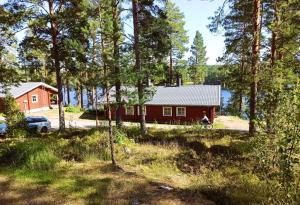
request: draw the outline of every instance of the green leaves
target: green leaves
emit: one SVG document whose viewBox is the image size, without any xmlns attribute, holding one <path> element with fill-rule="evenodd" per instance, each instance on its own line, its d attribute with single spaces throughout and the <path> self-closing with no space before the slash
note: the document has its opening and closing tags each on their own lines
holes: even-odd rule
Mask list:
<svg viewBox="0 0 300 205">
<path fill-rule="evenodd" d="M 207 67 L 206 64 L 207 60 L 206 55 L 206 48 L 204 44 L 203 38 L 200 32 L 198 31 L 197 31 L 195 36 L 194 41 L 191 47 L 191 51 L 192 55 L 189 59 L 189 66 L 190 64 L 189 70 L 189 74 L 191 79 L 194 84 L 201 84 L 204 82 L 206 75 L 206 71 Z"/>
</svg>

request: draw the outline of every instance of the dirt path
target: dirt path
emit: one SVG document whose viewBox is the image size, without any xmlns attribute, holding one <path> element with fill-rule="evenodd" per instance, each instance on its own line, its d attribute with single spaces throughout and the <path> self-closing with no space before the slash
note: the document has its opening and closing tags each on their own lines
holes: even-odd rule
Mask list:
<svg viewBox="0 0 300 205">
<path fill-rule="evenodd" d="M 92 128 L 96 126 L 96 124 L 95 120 L 81 119 L 80 120 L 80 116 L 83 114 L 81 113 L 65 113 L 65 119 L 66 127 L 69 128 L 78 128 L 87 129 Z M 241 118 L 230 116 L 220 116 L 215 119 L 216 123 L 223 125 L 224 129 L 236 130 L 247 131 L 248 129 L 248 121 L 240 119 Z M 48 118 L 51 122 L 51 124 L 54 129 L 58 129 L 59 127 L 58 114 L 58 110 L 49 110 L 51 111 L 46 111 L 35 113 L 31 113 L 27 115 L 34 116 L 44 116 Z M 160 129 L 170 129 L 183 128 L 184 126 L 184 125 L 179 125 L 159 124 L 147 123 L 147 127 L 154 127 Z M 126 126 L 138 126 L 138 123 L 124 122 L 125 127 Z M 100 125 L 105 126 L 107 126 L 107 122 L 102 120 L 101 122 L 100 120 Z M 185 126 L 186 127 L 188 128 L 190 126 Z"/>
<path fill-rule="evenodd" d="M 237 117 L 231 116 L 218 116 L 220 117 L 216 118 L 216 121 L 223 124 L 224 125 L 226 129 L 235 130 L 247 131 L 249 128 L 249 122 L 246 120 L 241 119 Z"/>
</svg>

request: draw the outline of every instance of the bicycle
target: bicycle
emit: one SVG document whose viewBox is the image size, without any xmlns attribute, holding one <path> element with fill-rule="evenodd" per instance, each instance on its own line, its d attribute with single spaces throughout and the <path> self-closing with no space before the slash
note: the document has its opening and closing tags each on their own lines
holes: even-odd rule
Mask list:
<svg viewBox="0 0 300 205">
<path fill-rule="evenodd" d="M 213 124 L 209 122 L 208 123 L 202 122 L 201 123 L 202 127 L 205 129 L 210 129 L 208 130 L 213 129 Z"/>
</svg>

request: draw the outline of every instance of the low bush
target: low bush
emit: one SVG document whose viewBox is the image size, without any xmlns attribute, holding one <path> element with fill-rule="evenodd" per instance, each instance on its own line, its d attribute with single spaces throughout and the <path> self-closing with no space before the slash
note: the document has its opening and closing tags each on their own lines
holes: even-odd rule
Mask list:
<svg viewBox="0 0 300 205">
<path fill-rule="evenodd" d="M 85 136 L 74 136 L 70 139 L 59 139 L 57 143 L 56 151 L 58 155 L 62 157 L 64 160 L 71 161 L 76 161 L 80 162 L 84 161 L 92 156 L 93 157 L 97 157 L 100 159 L 107 160 L 111 159 L 110 158 L 107 133 L 106 132 L 102 132 L 95 130 L 93 130 Z"/>
<path fill-rule="evenodd" d="M 56 164 L 56 163 L 60 161 L 59 158 L 54 155 L 53 151 L 52 151 L 48 149 L 44 149 L 44 150 L 39 151 L 29 156 L 26 162 L 26 164 L 27 168 L 35 170 L 50 170 L 54 168 Z"/>
<path fill-rule="evenodd" d="M 4 100 L 5 109 L 3 115 L 6 119 L 6 123 L 8 127 L 7 134 L 8 137 L 20 138 L 21 137 L 26 137 L 28 133 L 26 127 L 24 119 L 24 113 L 21 112 L 18 105 L 12 95 L 8 93 L 5 97 Z"/>
<path fill-rule="evenodd" d="M 81 108 L 77 106 L 74 106 L 68 105 L 65 109 L 66 112 L 73 113 L 80 113 L 81 112 Z"/>
<path fill-rule="evenodd" d="M 139 127 L 137 126 L 133 126 L 126 128 L 126 132 L 125 130 L 127 136 L 130 138 L 135 139 L 137 139 L 141 137 L 141 132 Z"/>
<path fill-rule="evenodd" d="M 43 170 L 49 170 L 54 168 L 57 162 L 59 162 L 59 158 L 55 155 L 51 149 L 52 148 L 51 143 L 34 139 L 30 140 L 21 141 L 15 142 L 14 140 L 1 149 L 0 161 L 8 165 L 25 167 L 30 169 Z"/>
<path fill-rule="evenodd" d="M 117 143 L 117 144 L 125 146 L 126 144 L 126 146 L 131 144 L 134 140 L 133 139 L 129 139 L 126 132 L 123 130 L 119 129 L 115 129 L 114 132 L 115 139 L 115 143 Z"/>
</svg>

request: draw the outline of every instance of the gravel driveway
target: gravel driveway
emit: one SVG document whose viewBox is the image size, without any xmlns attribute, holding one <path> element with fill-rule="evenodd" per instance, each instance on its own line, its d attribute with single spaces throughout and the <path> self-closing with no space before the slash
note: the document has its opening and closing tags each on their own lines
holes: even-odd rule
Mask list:
<svg viewBox="0 0 300 205">
<path fill-rule="evenodd" d="M 80 120 L 80 116 L 83 114 L 81 113 L 65 113 L 65 123 L 67 128 L 78 128 L 87 129 L 92 128 L 96 126 L 96 124 L 95 120 L 81 119 Z M 218 116 L 220 117 L 216 118 L 216 122 L 223 124 L 225 127 L 225 129 L 247 131 L 248 129 L 248 122 L 247 120 L 243 120 L 239 118 L 230 116 Z M 48 118 L 51 122 L 52 128 L 57 129 L 59 128 L 58 111 L 59 110 L 48 110 L 50 111 L 46 111 L 35 113 L 31 113 L 27 115 L 34 116 L 44 116 Z M 185 126 L 183 125 L 175 125 L 161 124 L 157 124 L 147 123 L 147 127 L 153 127 L 161 129 L 173 129 Z M 138 123 L 124 122 L 125 127 L 126 126 L 131 126 L 135 125 L 138 126 Z M 100 120 L 99 123 L 103 126 L 107 125 L 107 121 L 104 121 Z"/>
</svg>

